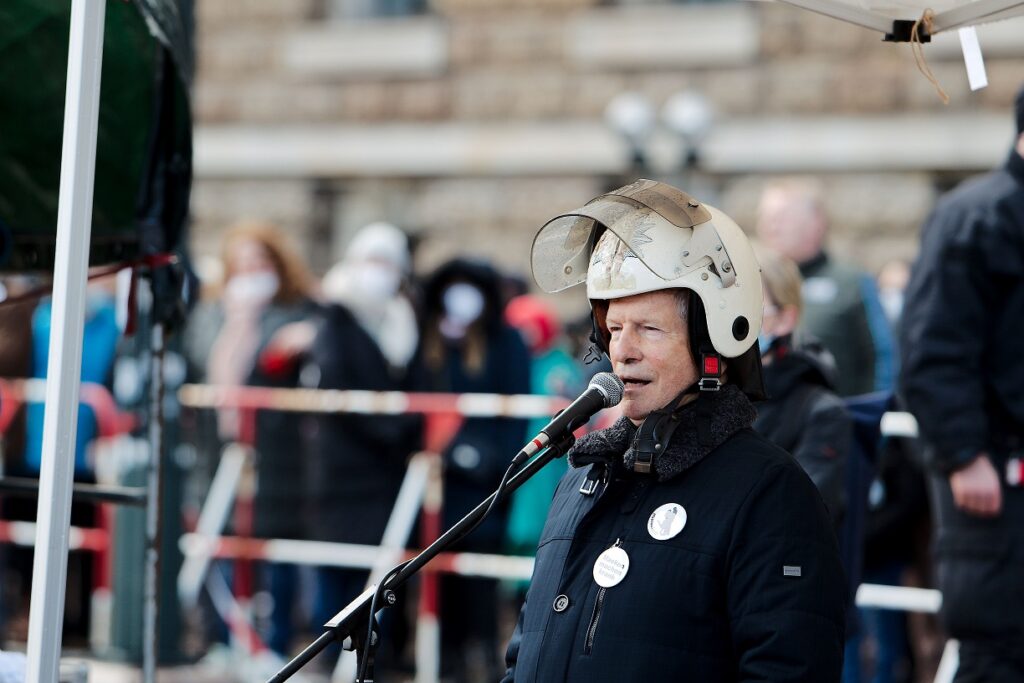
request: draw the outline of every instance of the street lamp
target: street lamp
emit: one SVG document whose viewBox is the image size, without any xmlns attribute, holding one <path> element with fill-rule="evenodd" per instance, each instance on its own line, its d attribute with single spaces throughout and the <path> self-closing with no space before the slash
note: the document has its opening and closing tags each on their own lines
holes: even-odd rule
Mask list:
<svg viewBox="0 0 1024 683">
<path fill-rule="evenodd" d="M 664 125 L 681 139 L 684 152 L 681 171 L 683 187 L 696 196 L 711 197 L 711 187 L 704 187 L 699 172 L 701 157 L 700 150 L 714 124 L 714 110 L 708 99 L 697 90 L 688 89 L 675 93 L 666 100 L 661 112 L 661 118 Z"/>
<path fill-rule="evenodd" d="M 666 101 L 660 112 L 660 124 L 680 140 L 683 153 L 680 167 L 675 160 L 667 165 L 656 163 L 657 167 L 679 172 L 682 176 L 682 187 L 696 196 L 708 196 L 709 187 L 699 187 L 701 179 L 698 172 L 701 161 L 700 150 L 713 126 L 715 115 L 709 100 L 697 90 L 687 89 L 671 95 Z M 631 150 L 631 165 L 628 172 L 630 178 L 649 177 L 652 172 L 648 149 L 659 122 L 658 114 L 651 100 L 641 93 L 633 91 L 626 91 L 614 96 L 605 108 L 604 117 L 606 124 L 626 141 Z"/>
<path fill-rule="evenodd" d="M 606 106 L 604 114 L 605 121 L 610 128 L 622 136 L 630 146 L 631 154 L 631 176 L 644 176 L 647 168 L 647 162 L 645 150 L 656 123 L 655 109 L 649 98 L 638 92 L 628 91 L 617 94 Z"/>
<path fill-rule="evenodd" d="M 714 121 L 714 111 L 708 99 L 701 93 L 695 90 L 684 90 L 670 96 L 663 107 L 661 117 L 665 125 L 682 139 L 685 151 L 684 164 L 685 169 L 692 169 L 700 163 L 699 150 L 711 129 Z"/>
</svg>

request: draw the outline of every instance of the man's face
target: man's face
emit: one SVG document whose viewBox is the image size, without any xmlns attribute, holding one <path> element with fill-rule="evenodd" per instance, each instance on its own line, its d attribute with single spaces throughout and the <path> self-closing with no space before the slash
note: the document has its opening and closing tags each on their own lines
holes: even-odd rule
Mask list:
<svg viewBox="0 0 1024 683">
<path fill-rule="evenodd" d="M 815 207 L 810 199 L 800 193 L 779 188 L 774 188 L 764 191 L 759 205 L 756 226 L 756 232 L 760 240 L 767 246 L 800 264 L 810 260 L 820 252 L 825 232 L 825 219 Z"/>
<path fill-rule="evenodd" d="M 610 332 L 609 355 L 615 374 L 624 381 L 625 391 L 621 404 L 624 414 L 637 425 L 652 411 L 662 408 L 681 391 L 697 380 L 697 371 L 690 352 L 687 328 L 680 314 L 677 296 L 671 291 L 657 291 L 609 301 L 605 324 Z"/>
</svg>

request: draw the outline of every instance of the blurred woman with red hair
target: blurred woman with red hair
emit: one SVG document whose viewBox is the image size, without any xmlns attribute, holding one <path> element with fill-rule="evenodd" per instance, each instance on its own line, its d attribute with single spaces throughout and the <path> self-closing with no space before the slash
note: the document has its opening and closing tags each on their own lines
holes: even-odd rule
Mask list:
<svg viewBox="0 0 1024 683">
<path fill-rule="evenodd" d="M 281 362 L 279 331 L 287 324 L 306 319 L 315 309 L 312 299 L 315 282 L 306 266 L 281 229 L 269 223 L 249 221 L 236 224 L 225 234 L 219 267 L 223 275 L 219 282 L 206 283 L 208 292 L 220 295 L 202 304 L 193 315 L 184 340 L 194 379 L 216 385 L 298 387 L 298 363 Z M 304 521 L 298 514 L 282 514 L 282 510 L 298 510 L 302 505 L 305 459 L 295 456 L 294 445 L 300 441 L 300 415 L 260 409 L 252 418 L 230 407 L 217 410 L 215 434 L 200 433 L 197 445 L 206 462 L 201 463 L 198 486 L 205 490 L 224 443 L 239 442 L 253 444 L 256 454 L 256 491 L 251 532 L 255 537 L 302 539 L 305 534 Z M 292 632 L 292 607 L 297 597 L 298 576 L 295 565 L 269 564 L 262 573 L 262 582 L 274 601 L 267 635 L 268 645 L 280 654 L 286 654 Z M 224 636 L 222 628 L 214 628 L 215 637 Z M 201 430 L 202 416 L 196 423 Z"/>
</svg>

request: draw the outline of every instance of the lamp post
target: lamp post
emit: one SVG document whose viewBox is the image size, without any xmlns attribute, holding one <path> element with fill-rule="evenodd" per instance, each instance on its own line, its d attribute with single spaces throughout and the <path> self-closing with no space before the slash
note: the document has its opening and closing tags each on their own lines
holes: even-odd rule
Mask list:
<svg viewBox="0 0 1024 683">
<path fill-rule="evenodd" d="M 713 200 L 714 189 L 701 172 L 702 157 L 701 150 L 714 124 L 715 112 L 708 99 L 698 90 L 688 89 L 672 94 L 665 102 L 659 114 L 650 99 L 638 92 L 628 91 L 620 93 L 610 100 L 605 109 L 604 118 L 607 125 L 624 139 L 630 149 L 630 164 L 626 172 L 629 181 L 639 177 L 650 177 L 658 169 L 680 175 L 679 185 L 694 196 Z M 682 152 L 680 159 L 665 164 L 662 157 L 648 154 L 648 149 L 660 122 L 663 130 L 678 138 Z M 664 136 L 659 138 L 660 142 L 667 142 Z"/>
<path fill-rule="evenodd" d="M 606 124 L 625 139 L 630 148 L 631 157 L 629 170 L 627 171 L 628 183 L 638 177 L 648 176 L 648 161 L 646 153 L 647 144 L 655 128 L 656 122 L 656 115 L 654 106 L 646 96 L 638 92 L 628 91 L 617 94 L 606 106 L 604 116 Z"/>
<path fill-rule="evenodd" d="M 714 110 L 707 98 L 698 90 L 688 89 L 672 94 L 666 101 L 661 111 L 661 118 L 664 125 L 682 140 L 683 156 L 681 165 L 682 187 L 695 196 L 710 198 L 713 191 L 700 172 L 701 159 L 701 148 L 714 124 Z"/>
</svg>

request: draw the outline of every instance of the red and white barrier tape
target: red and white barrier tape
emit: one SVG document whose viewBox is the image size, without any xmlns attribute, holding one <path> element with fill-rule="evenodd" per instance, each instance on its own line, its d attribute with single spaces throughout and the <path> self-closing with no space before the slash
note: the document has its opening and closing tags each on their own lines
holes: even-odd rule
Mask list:
<svg viewBox="0 0 1024 683">
<path fill-rule="evenodd" d="M 178 396 L 182 405 L 197 408 L 216 408 L 269 409 L 299 412 L 380 414 L 433 413 L 461 414 L 466 417 L 528 417 L 548 416 L 568 406 L 570 402 L 565 398 L 526 394 L 508 395 L 480 393 L 453 394 L 439 393 L 378 392 L 350 390 L 285 389 L 256 387 L 238 387 L 192 384 L 186 384 L 179 389 Z"/>
<path fill-rule="evenodd" d="M 374 566 L 382 551 L 380 547 L 367 545 L 289 540 L 267 540 L 224 536 L 212 538 L 193 534 L 184 534 L 179 545 L 186 557 L 199 554 L 221 558 L 261 560 L 298 564 L 368 569 Z M 475 553 L 441 553 L 427 566 L 430 571 L 477 577 L 501 579 L 529 579 L 532 575 L 534 559 L 530 557 Z M 857 606 L 927 613 L 936 613 L 941 605 L 942 597 L 938 590 L 909 587 L 863 584 L 857 589 Z M 409 559 L 415 554 L 408 550 L 401 559 Z"/>
<path fill-rule="evenodd" d="M 199 554 L 223 558 L 261 560 L 308 565 L 371 569 L 380 556 L 382 550 L 376 546 L 308 541 L 222 537 L 211 538 L 187 532 L 181 539 L 180 546 L 186 557 Z M 428 571 L 498 579 L 529 579 L 532 575 L 534 558 L 476 553 L 441 553 L 427 565 Z M 938 612 L 942 601 L 941 593 L 934 589 L 862 584 L 857 591 L 857 606 L 930 613 Z M 100 529 L 69 527 L 69 550 L 103 551 L 109 547 L 110 538 L 107 532 Z M 31 548 L 35 542 L 36 524 L 29 522 L 0 521 L 0 541 Z M 401 559 L 409 559 L 415 554 L 407 551 Z"/>
<path fill-rule="evenodd" d="M 181 405 L 196 408 L 217 408 L 266 409 L 297 412 L 324 413 L 401 414 L 411 413 L 460 415 L 464 417 L 515 417 L 519 418 L 548 417 L 568 406 L 571 402 L 566 398 L 524 394 L 506 395 L 486 393 L 447 393 L 379 392 L 351 390 L 292 389 L 257 387 L 235 387 L 199 384 L 186 384 L 179 389 L 178 396 Z M 884 436 L 915 438 L 918 434 L 916 421 L 911 413 L 894 411 L 883 414 L 880 427 Z"/>
<path fill-rule="evenodd" d="M 84 528 L 71 526 L 69 530 L 69 550 L 84 550 L 98 552 L 108 550 L 110 543 L 110 537 L 107 531 L 100 529 Z M 36 539 L 36 524 L 32 522 L 22 522 L 0 521 L 0 542 L 9 543 L 20 546 L 34 547 Z"/>
<path fill-rule="evenodd" d="M 858 607 L 887 609 L 923 613 L 938 613 L 942 603 L 942 596 L 940 590 L 913 587 L 895 586 L 872 584 L 861 584 L 858 588 L 856 595 L 856 603 Z"/>
<path fill-rule="evenodd" d="M 268 540 L 225 536 L 212 538 L 186 532 L 181 538 L 180 547 L 186 557 L 197 555 L 229 559 L 263 560 L 304 565 L 372 569 L 383 551 L 378 546 L 279 539 Z M 529 579 L 532 574 L 534 558 L 474 553 L 441 553 L 427 565 L 429 571 L 491 578 L 514 579 Z M 396 561 L 402 561 L 414 556 L 414 552 L 406 551 Z"/>
<path fill-rule="evenodd" d="M 92 409 L 96 420 L 99 437 L 110 437 L 129 432 L 137 425 L 133 414 L 123 412 L 119 409 L 113 396 L 105 386 L 96 383 L 81 382 L 80 401 Z M 45 402 L 46 386 L 46 379 L 0 379 L 0 433 L 5 432 L 21 405 L 27 403 L 41 403 Z"/>
</svg>

